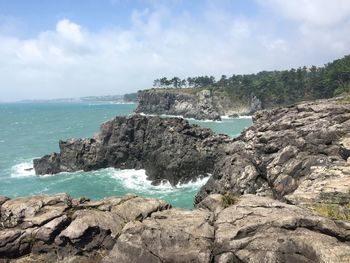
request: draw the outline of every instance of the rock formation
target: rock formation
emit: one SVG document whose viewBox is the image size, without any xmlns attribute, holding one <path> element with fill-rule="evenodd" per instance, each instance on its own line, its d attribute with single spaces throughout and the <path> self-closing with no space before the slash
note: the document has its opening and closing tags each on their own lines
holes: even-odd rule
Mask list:
<svg viewBox="0 0 350 263">
<path fill-rule="evenodd" d="M 316 215 L 310 210 L 263 197 L 252 195 L 245 195 L 238 198 L 229 207 L 223 203 L 221 195 L 210 195 L 199 204 L 197 209 L 187 210 L 172 208 L 163 201 L 130 195 L 122 197 L 111 197 L 96 201 L 91 201 L 85 198 L 74 199 L 64 194 L 50 196 L 37 196 L 13 199 L 1 198 L 0 237 L 0 262 L 65 262 L 75 263 L 82 262 L 158 263 L 163 262 L 201 262 L 205 263 L 218 262 L 332 262 L 336 263 L 349 262 L 350 256 L 350 224 L 344 221 L 327 219 Z"/>
<path fill-rule="evenodd" d="M 33 161 L 36 174 L 53 174 L 66 171 L 70 172 L 80 170 L 88 171 L 108 167 L 127 169 L 145 169 L 149 179 L 156 183 L 166 179 L 173 185 L 180 183 L 186 183 L 213 172 L 214 165 L 223 152 L 220 147 L 232 139 L 224 135 L 215 135 L 211 130 L 202 128 L 195 125 L 189 125 L 187 121 L 179 118 L 166 119 L 158 117 L 149 117 L 138 115 L 130 117 L 117 117 L 101 125 L 100 132 L 92 138 L 63 141 L 59 142 L 60 153 L 54 153 Z"/>
<path fill-rule="evenodd" d="M 213 93 L 209 90 L 183 89 L 171 90 L 173 89 L 156 89 L 154 90 L 139 91 L 138 96 L 138 106 L 136 110 L 137 113 L 154 114 L 179 115 L 187 118 L 219 120 L 221 115 L 249 115 L 261 109 L 261 102 L 253 95 L 249 105 L 242 105 L 239 103 L 235 103 L 228 97 L 220 93 Z"/>
<path fill-rule="evenodd" d="M 309 205 L 317 203 L 325 203 L 346 204 L 350 202 L 350 165 L 347 160 L 350 155 L 350 105 L 347 101 L 340 99 L 333 99 L 320 101 L 303 103 L 286 108 L 280 108 L 268 111 L 257 112 L 253 117 L 254 124 L 233 142 L 226 145 L 226 155 L 215 166 L 214 174 L 198 193 L 196 199 L 197 203 L 204 199 L 208 194 L 232 192 L 239 194 L 254 194 L 273 197 L 292 204 Z"/>
</svg>

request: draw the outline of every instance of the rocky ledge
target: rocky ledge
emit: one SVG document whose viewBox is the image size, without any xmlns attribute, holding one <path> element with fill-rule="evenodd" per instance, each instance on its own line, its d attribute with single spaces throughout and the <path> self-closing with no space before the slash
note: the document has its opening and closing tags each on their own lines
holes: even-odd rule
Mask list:
<svg viewBox="0 0 350 263">
<path fill-rule="evenodd" d="M 227 144 L 225 149 L 226 155 L 216 165 L 213 175 L 196 196 L 197 204 L 209 194 L 231 192 L 237 194 L 253 194 L 272 197 L 288 203 L 308 206 L 322 203 L 345 205 L 350 203 L 350 165 L 348 157 L 350 156 L 350 107 L 349 100 L 342 98 L 303 103 L 286 108 L 280 108 L 268 111 L 257 112 L 253 117 L 254 124 L 232 142 Z"/>
<path fill-rule="evenodd" d="M 210 195 L 199 204 L 197 209 L 187 210 L 172 208 L 164 201 L 128 195 L 123 197 L 111 197 L 96 201 L 91 201 L 85 198 L 73 199 L 65 193 L 51 196 L 36 196 L 16 199 L 0 198 L 0 262 L 68 262 L 72 263 L 85 262 L 103 263 L 116 262 L 124 263 L 135 262 L 146 263 L 171 262 L 201 262 L 205 263 L 218 262 L 333 262 L 340 263 L 350 261 L 350 224 L 344 221 L 327 219 L 316 215 L 310 210 L 263 197 L 248 194 L 229 201 L 222 195 Z"/>
<path fill-rule="evenodd" d="M 59 142 L 60 152 L 47 155 L 39 159 L 34 160 L 34 167 L 36 174 L 41 175 L 82 170 L 86 171 L 109 167 L 125 169 L 145 169 L 149 179 L 155 184 L 167 179 L 172 185 L 188 182 L 212 173 L 214 165 L 223 153 L 221 147 L 232 139 L 224 135 L 216 135 L 210 130 L 195 125 L 191 125 L 185 120 L 178 118 L 171 118 L 149 117 L 138 115 L 130 117 L 117 117 L 101 125 L 100 132 L 90 139 L 73 139 Z"/>
</svg>

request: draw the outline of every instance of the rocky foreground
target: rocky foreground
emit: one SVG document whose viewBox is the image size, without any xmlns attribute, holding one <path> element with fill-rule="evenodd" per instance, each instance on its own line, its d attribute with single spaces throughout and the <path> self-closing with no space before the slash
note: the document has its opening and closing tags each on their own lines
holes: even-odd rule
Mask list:
<svg viewBox="0 0 350 263">
<path fill-rule="evenodd" d="M 222 195 L 210 195 L 199 204 L 197 209 L 191 211 L 173 208 L 163 201 L 130 195 L 122 197 L 112 197 L 97 201 L 91 201 L 85 198 L 73 199 L 64 193 L 51 196 L 37 196 L 13 199 L 0 198 L 1 209 L 0 228 L 0 262 L 101 262 L 105 263 L 114 262 L 147 262 L 151 263 L 166 262 L 292 262 L 350 262 L 350 223 L 338 220 L 332 220 L 315 215 L 309 210 L 270 199 L 253 195 L 247 195 L 227 201 Z"/>
</svg>

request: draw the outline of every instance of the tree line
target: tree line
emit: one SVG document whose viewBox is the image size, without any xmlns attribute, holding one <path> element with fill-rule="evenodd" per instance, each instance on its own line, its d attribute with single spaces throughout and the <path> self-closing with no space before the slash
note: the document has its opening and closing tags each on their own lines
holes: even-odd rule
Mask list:
<svg viewBox="0 0 350 263">
<path fill-rule="evenodd" d="M 165 77 L 154 80 L 153 87 L 156 88 L 208 88 L 214 91 L 222 92 L 234 99 L 241 102 L 246 102 L 254 95 L 262 101 L 264 107 L 268 107 L 278 105 L 285 105 L 297 102 L 303 100 L 309 100 L 327 98 L 346 92 L 350 92 L 350 54 L 341 59 L 336 60 L 321 67 L 313 66 L 309 68 L 305 67 L 301 67 L 294 69 L 279 71 L 263 71 L 256 74 L 235 75 L 229 76 L 223 75 L 217 80 L 212 76 L 205 76 L 189 77 L 185 79 L 174 77 L 169 79 Z"/>
</svg>

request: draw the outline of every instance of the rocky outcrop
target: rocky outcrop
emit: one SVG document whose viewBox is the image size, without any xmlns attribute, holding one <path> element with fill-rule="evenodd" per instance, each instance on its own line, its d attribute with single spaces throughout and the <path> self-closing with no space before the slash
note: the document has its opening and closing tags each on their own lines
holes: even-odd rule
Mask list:
<svg viewBox="0 0 350 263">
<path fill-rule="evenodd" d="M 99 250 L 109 250 L 114 246 L 116 239 L 120 234 L 122 229 L 128 222 L 136 220 L 142 220 L 155 212 L 171 208 L 168 204 L 163 201 L 153 199 L 143 198 L 131 195 L 120 197 L 114 197 L 106 198 L 100 201 L 91 201 L 85 198 L 73 199 L 65 193 L 51 196 L 36 196 L 25 198 L 8 199 L 1 205 L 0 230 L 0 261 L 9 258 L 17 258 L 31 253 L 36 254 L 47 254 L 47 257 L 58 258 L 63 258 L 70 256 L 92 254 Z M 56 260 L 50 260 L 51 263 Z"/>
<path fill-rule="evenodd" d="M 324 218 L 316 215 L 310 210 L 263 197 L 252 195 L 245 195 L 236 199 L 234 204 L 225 207 L 221 195 L 210 195 L 199 204 L 200 209 L 184 210 L 171 207 L 163 201 L 130 195 L 122 197 L 111 197 L 96 201 L 91 201 L 85 198 L 74 199 L 64 194 L 51 196 L 38 196 L 7 200 L 1 205 L 0 232 L 0 262 L 92 262 L 97 263 L 122 262 L 201 262 L 205 263 L 218 262 L 332 262 L 336 263 L 349 262 L 350 254 L 350 226 L 348 222 Z"/>
<path fill-rule="evenodd" d="M 235 116 L 242 115 L 250 115 L 256 111 L 261 109 L 261 102 L 253 95 L 249 104 L 245 105 L 232 101 L 230 98 L 221 93 L 214 93 L 210 90 L 182 89 L 173 90 L 171 89 L 154 89 L 152 90 L 140 91 L 138 94 L 138 106 L 136 110 L 137 113 L 154 114 L 180 115 L 186 118 L 193 118 L 201 120 L 203 119 L 220 120 L 220 116 L 225 115 Z"/>
<path fill-rule="evenodd" d="M 253 116 L 254 124 L 232 143 L 226 146 L 226 156 L 217 163 L 212 177 L 196 196 L 196 202 L 198 203 L 211 193 L 221 193 L 232 192 L 238 194 L 254 194 L 272 197 L 292 204 L 311 205 L 318 203 L 325 203 L 346 204 L 350 202 L 350 165 L 348 161 L 349 154 L 350 126 L 350 104 L 343 100 L 334 99 L 328 100 L 301 103 L 290 107 L 258 112 Z"/>
<path fill-rule="evenodd" d="M 101 125 L 100 132 L 92 138 L 63 141 L 59 142 L 60 153 L 56 153 L 34 160 L 34 167 L 36 174 L 52 174 L 62 172 L 70 172 L 80 170 L 88 171 L 108 167 L 112 167 L 124 169 L 145 169 L 149 179 L 156 183 L 166 179 L 173 185 L 180 183 L 186 183 L 213 172 L 214 165 L 222 154 L 222 146 L 232 139 L 224 135 L 215 135 L 211 130 L 202 128 L 195 125 L 189 125 L 187 121 L 179 118 L 172 118 L 166 119 L 158 117 L 149 117 L 138 115 L 130 117 L 117 117 Z"/>
</svg>

